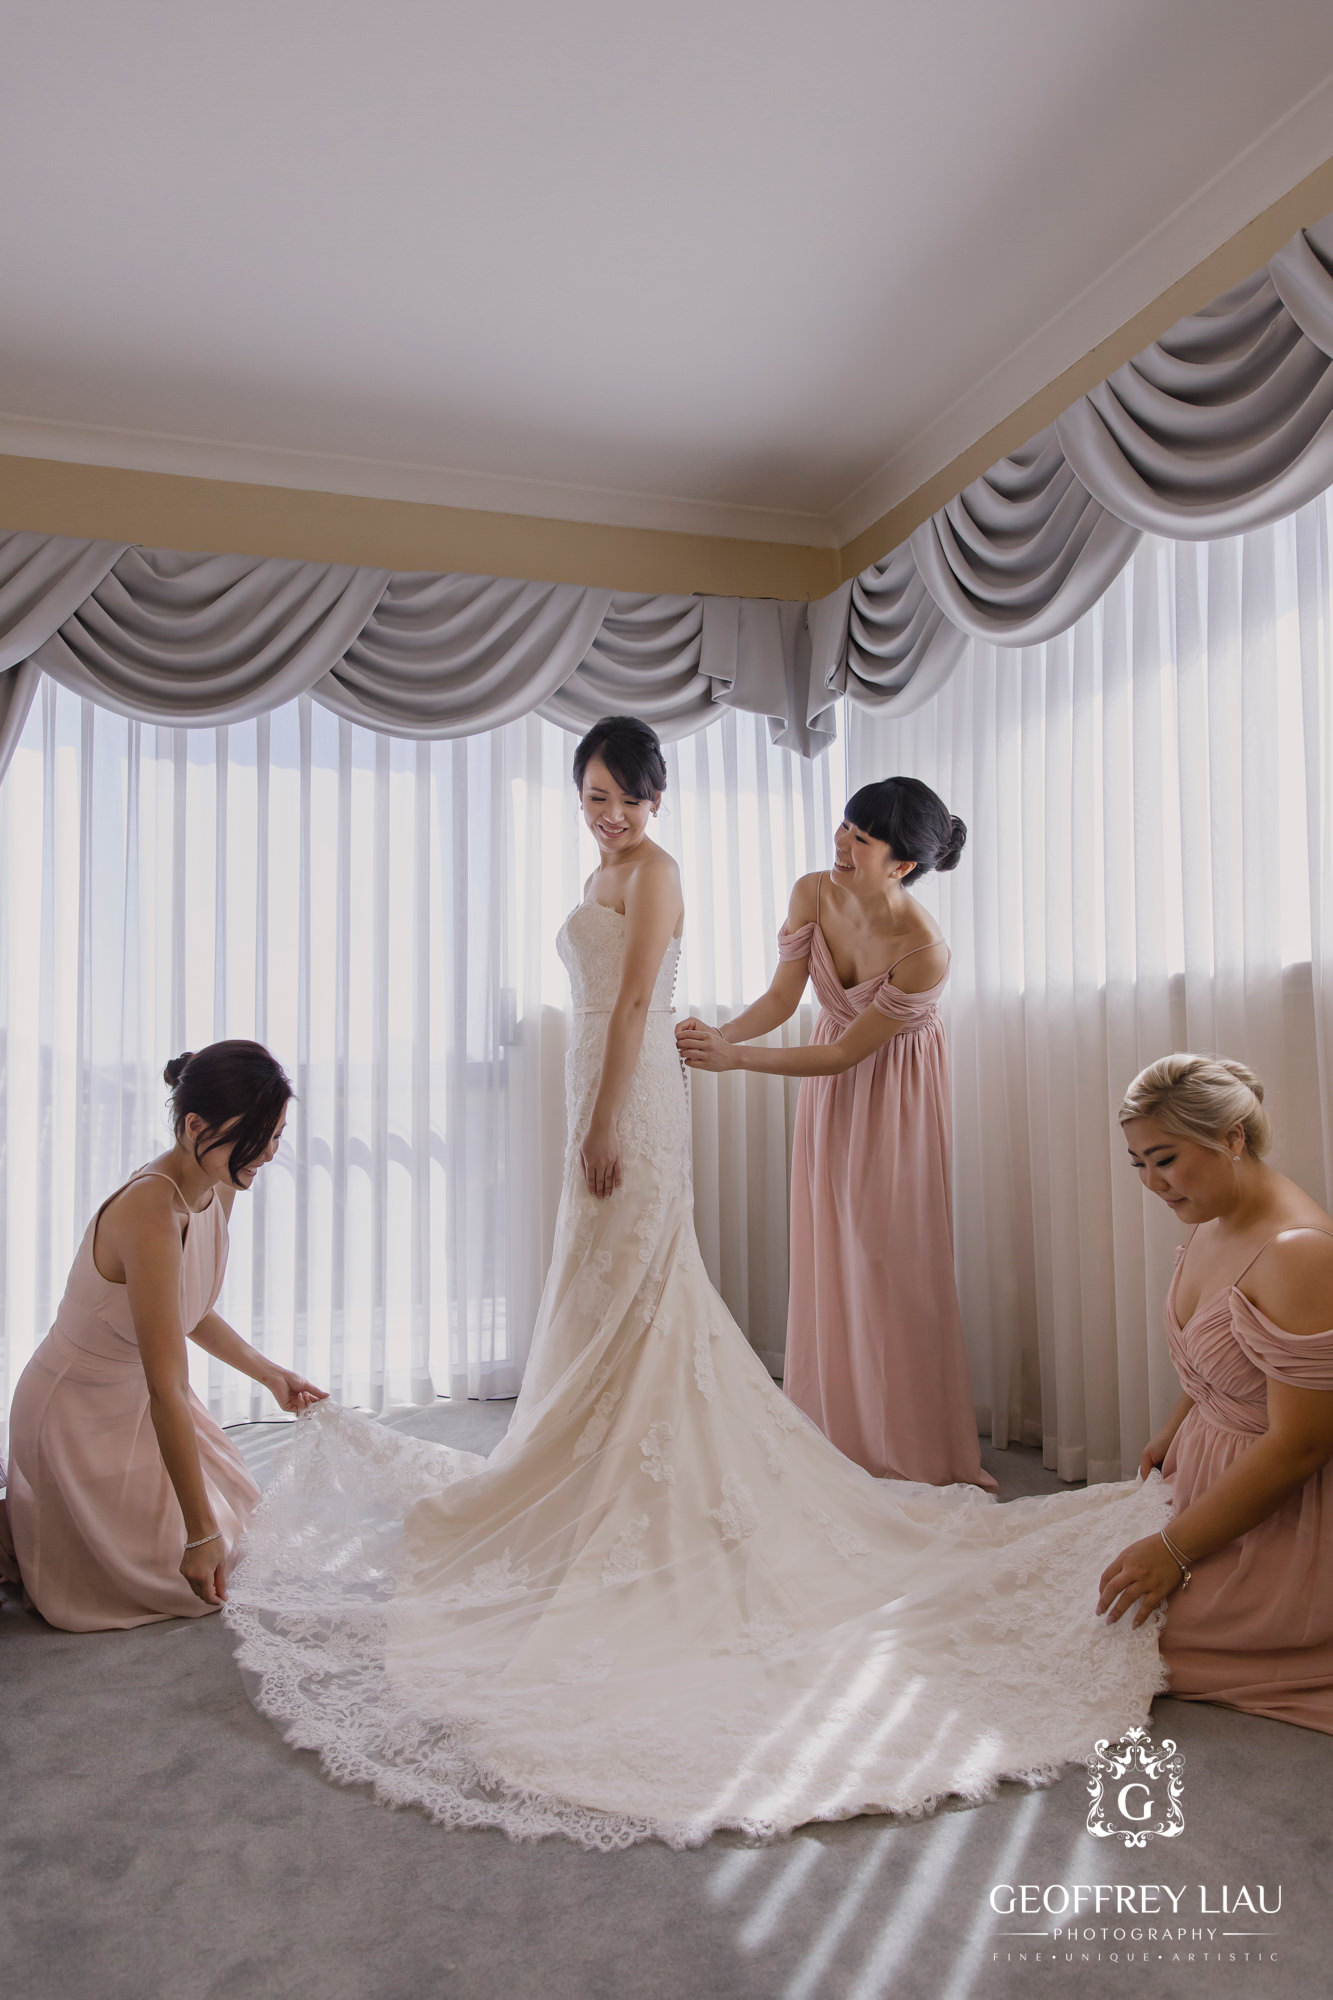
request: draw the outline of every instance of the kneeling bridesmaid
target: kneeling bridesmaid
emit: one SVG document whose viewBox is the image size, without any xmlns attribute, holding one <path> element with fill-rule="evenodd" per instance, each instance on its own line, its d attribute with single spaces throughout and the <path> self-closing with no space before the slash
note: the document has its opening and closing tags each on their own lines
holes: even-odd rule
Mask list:
<svg viewBox="0 0 1333 2000">
<path fill-rule="evenodd" d="M 1296 1185 L 1264 1163 L 1271 1136 L 1259 1080 L 1243 1064 L 1176 1053 L 1146 1068 L 1130 1086 L 1119 1117 L 1143 1183 L 1191 1227 L 1166 1302 L 1166 1334 L 1184 1394 L 1168 1421 L 1146 1446 L 1140 1469 L 1145 1476 L 1157 1464 L 1172 1487 L 1173 1516 L 1164 1534 L 1125 1549 L 1103 1576 L 1100 1608 L 1116 1619 L 1137 1600 L 1136 1624 L 1165 1599 L 1168 1609 L 1161 1642 L 1173 1696 L 1222 1704 L 1333 1733 L 1333 1219 Z"/>
<path fill-rule="evenodd" d="M 84 1234 L 52 1329 L 20 1377 L 13 1403 L 7 1505 L 14 1552 L 28 1598 L 50 1624 L 69 1631 L 122 1629 L 176 1616 L 204 1616 L 223 1602 L 228 1562 L 259 1495 L 236 1449 L 189 1389 L 186 1338 L 268 1387 L 284 1410 L 299 1411 L 324 1393 L 294 1373 L 271 1364 L 212 1311 L 224 1274 L 232 1202 L 277 1150 L 292 1086 L 273 1056 L 252 1041 L 226 1041 L 168 1063 L 175 1144 L 103 1203 Z"/>
</svg>

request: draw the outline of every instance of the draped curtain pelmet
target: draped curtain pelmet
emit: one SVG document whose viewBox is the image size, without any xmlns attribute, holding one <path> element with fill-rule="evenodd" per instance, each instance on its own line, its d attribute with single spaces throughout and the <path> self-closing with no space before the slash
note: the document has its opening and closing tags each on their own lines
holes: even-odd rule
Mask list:
<svg viewBox="0 0 1333 2000">
<path fill-rule="evenodd" d="M 1062 414 L 1054 424 L 972 483 L 886 557 L 812 610 L 812 687 L 844 693 L 864 707 L 905 715 L 929 702 L 959 663 L 968 637 L 1004 648 L 1038 645 L 1072 628 L 1122 572 L 1145 533 L 1191 542 L 1228 537 L 1284 519 L 1333 484 L 1333 216 L 1298 234 L 1260 271 L 1180 322 Z"/>
<path fill-rule="evenodd" d="M 1062 414 L 1053 425 L 972 483 L 880 562 L 818 603 L 633 594 L 591 587 L 143 549 L 18 532 L 0 536 L 0 774 L 43 674 L 133 720 L 208 726 L 250 719 L 304 693 L 346 720 L 396 736 L 449 739 L 493 728 L 533 712 L 579 732 L 606 711 L 634 710 L 671 740 L 701 729 L 727 707 L 768 717 L 773 742 L 812 757 L 832 740 L 837 699 L 900 714 L 922 707 L 951 675 L 969 637 L 1008 648 L 1040 644 L 1071 628 L 1122 571 L 1145 533 L 1206 542 L 1283 519 L 1333 483 L 1333 216 L 1295 236 L 1264 268 L 1177 325 Z"/>
</svg>

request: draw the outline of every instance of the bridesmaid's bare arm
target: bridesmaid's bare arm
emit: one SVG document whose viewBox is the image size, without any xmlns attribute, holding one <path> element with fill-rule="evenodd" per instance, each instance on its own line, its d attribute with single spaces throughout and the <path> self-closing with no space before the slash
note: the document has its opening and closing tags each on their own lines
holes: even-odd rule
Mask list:
<svg viewBox="0 0 1333 2000">
<path fill-rule="evenodd" d="M 690 1067 L 719 1071 L 738 1069 L 785 1076 L 814 1077 L 842 1074 L 866 1059 L 914 1022 L 893 1019 L 873 1006 L 862 1011 L 839 1038 L 828 1043 L 784 1049 L 727 1046 L 731 1037 L 693 1019 L 681 1024 L 676 1036 L 683 1058 Z M 947 949 L 940 943 L 910 955 L 894 985 L 905 994 L 926 992 L 938 984 L 947 967 Z"/>
<path fill-rule="evenodd" d="M 1333 1457 L 1333 1391 L 1297 1387 L 1269 1378 L 1267 1385 L 1268 1429 L 1248 1445 L 1219 1479 L 1172 1519 L 1168 1533 L 1187 1561 L 1201 1561 L 1263 1522 Z M 1333 1240 L 1308 1232 L 1270 1245 L 1260 1283 L 1247 1286 L 1260 1310 L 1278 1324 L 1275 1306 L 1284 1310 L 1283 1331 L 1299 1336 L 1333 1329 Z M 1141 1605 L 1133 1623 L 1137 1626 L 1181 1582 L 1180 1571 L 1159 1537 L 1150 1537 L 1123 1550 L 1102 1576 L 1098 1611 L 1108 1610 L 1113 1623 L 1136 1601 Z"/>
<path fill-rule="evenodd" d="M 742 1043 L 761 1037 L 785 1024 L 796 1011 L 809 978 L 809 959 L 779 959 L 769 987 L 761 997 L 717 1031 L 727 1043 Z M 815 920 L 817 875 L 811 874 L 799 878 L 792 890 L 787 919 L 787 929 L 794 932 Z M 698 1025 L 692 1021 L 682 1024 L 682 1028 Z"/>
<path fill-rule="evenodd" d="M 824 1044 L 804 1045 L 791 1049 L 729 1045 L 716 1031 L 698 1022 L 684 1023 L 678 1033 L 678 1043 L 687 1066 L 719 1072 L 736 1069 L 774 1075 L 805 1077 L 838 1075 L 854 1067 L 914 1023 L 892 1019 L 873 1007 L 863 1011 L 838 1040 Z"/>
<path fill-rule="evenodd" d="M 148 1390 L 150 1414 L 164 1466 L 181 1509 L 185 1541 L 202 1545 L 182 1554 L 181 1572 L 204 1603 L 217 1604 L 226 1597 L 224 1551 L 207 1493 L 189 1401 L 187 1348 L 179 1310 L 182 1248 L 178 1222 L 162 1182 L 129 1191 L 116 1206 L 114 1247 L 124 1267 L 128 1301 Z"/>
<path fill-rule="evenodd" d="M 1194 1405 L 1194 1399 L 1187 1394 L 1183 1394 L 1165 1423 L 1149 1440 L 1141 1457 L 1139 1471 L 1141 1477 L 1146 1478 L 1151 1471 L 1161 1466 L 1177 1433 Z"/>
<path fill-rule="evenodd" d="M 190 1331 L 189 1338 L 206 1352 L 254 1380 L 270 1391 L 283 1409 L 298 1413 L 328 1394 L 295 1372 L 275 1364 L 248 1343 L 216 1313 L 210 1312 Z"/>
</svg>

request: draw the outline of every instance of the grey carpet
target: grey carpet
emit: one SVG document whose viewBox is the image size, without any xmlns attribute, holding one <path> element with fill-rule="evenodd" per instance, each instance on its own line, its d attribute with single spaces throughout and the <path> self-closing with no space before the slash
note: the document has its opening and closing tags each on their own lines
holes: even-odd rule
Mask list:
<svg viewBox="0 0 1333 2000">
<path fill-rule="evenodd" d="M 1044 1793 L 1008 1787 L 994 1803 L 907 1823 L 862 1819 L 809 1829 L 770 1847 L 724 1836 L 686 1855 L 652 1844 L 604 1857 L 555 1841 L 520 1847 L 493 1833 L 442 1833 L 414 1811 L 390 1812 L 324 1780 L 312 1755 L 290 1751 L 245 1699 L 220 1622 L 210 1619 L 105 1635 L 61 1635 L 10 1603 L 0 1621 L 4 1764 L 0 1829 L 5 1873 L 0 1918 L 0 1986 L 28 2000 L 533 2000 L 1006 2000 L 1073 1993 L 1238 1994 L 1305 2000 L 1329 1990 L 1333 1739 L 1208 1706 L 1160 1702 L 1153 1727 L 1185 1750 L 1185 1835 L 1132 1853 L 1088 1835 L 1085 1774 L 1073 1771 Z M 1003 1936 L 1052 1922 L 993 1915 L 987 1897 L 997 1882 L 1188 1885 L 1180 1922 L 1211 1937 L 1115 1939 L 1113 1915 L 1083 1921 L 1106 1935 L 1078 1941 Z M 402 1428 L 484 1451 L 503 1430 L 508 1405 L 441 1405 L 393 1419 Z M 1283 1887 L 1277 1918 L 1200 1916 L 1199 1891 L 1243 1884 Z M 1055 1487 L 1033 1452 L 986 1453 L 1005 1497 Z M 281 1425 L 237 1433 L 259 1476 L 268 1476 L 286 1441 Z M 1266 1938 L 1222 1938 L 1239 1929 L 1266 1929 Z"/>
</svg>

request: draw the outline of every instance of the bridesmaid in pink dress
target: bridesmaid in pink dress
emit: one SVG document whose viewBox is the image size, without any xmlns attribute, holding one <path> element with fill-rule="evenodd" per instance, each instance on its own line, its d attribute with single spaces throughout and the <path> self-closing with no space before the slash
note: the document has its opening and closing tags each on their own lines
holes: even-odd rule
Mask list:
<svg viewBox="0 0 1333 2000">
<path fill-rule="evenodd" d="M 1142 1454 L 1141 1473 L 1159 1464 L 1172 1487 L 1173 1517 L 1165 1533 L 1127 1548 L 1105 1572 L 1099 1608 L 1115 1620 L 1137 1601 L 1136 1624 L 1166 1601 L 1162 1647 L 1175 1697 L 1216 1702 L 1333 1734 L 1333 1220 L 1296 1185 L 1263 1162 L 1271 1138 L 1259 1080 L 1240 1063 L 1176 1053 L 1148 1067 L 1131 1085 L 1120 1114 L 1132 1159 L 1143 1180 L 1193 1231 L 1180 1251 L 1166 1305 L 1166 1336 L 1185 1395 Z"/>
<path fill-rule="evenodd" d="M 227 1564 L 259 1495 L 236 1449 L 188 1388 L 186 1337 L 268 1387 L 284 1409 L 299 1411 L 324 1394 L 297 1374 L 268 1362 L 212 1311 L 225 1271 L 228 1220 L 234 1200 L 277 1149 L 292 1088 L 275 1059 L 256 1043 L 231 1041 L 174 1059 L 164 1072 L 172 1093 L 175 1145 L 104 1202 L 84 1234 L 53 1327 L 21 1375 L 13 1401 L 7 1498 L 10 1552 L 31 1602 L 50 1624 L 69 1631 L 123 1629 L 175 1616 L 204 1616 L 224 1601 Z"/>
<path fill-rule="evenodd" d="M 896 777 L 856 792 L 835 837 L 835 868 L 797 881 L 779 942 L 779 967 L 766 995 L 718 1032 L 693 1019 L 678 1031 L 681 1050 L 691 1067 L 800 1076 L 791 1194 L 790 1285 L 785 1388 L 838 1448 L 876 1476 L 939 1484 L 963 1482 L 995 1490 L 981 1464 L 953 1265 L 950 1098 L 947 1049 L 936 1003 L 948 974 L 949 950 L 907 886 L 928 870 L 956 867 L 966 829 L 919 779 Z M 794 1012 L 811 977 L 821 1008 L 810 1046 L 791 1050 L 741 1046 L 783 1024 Z"/>
</svg>

